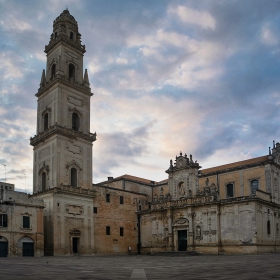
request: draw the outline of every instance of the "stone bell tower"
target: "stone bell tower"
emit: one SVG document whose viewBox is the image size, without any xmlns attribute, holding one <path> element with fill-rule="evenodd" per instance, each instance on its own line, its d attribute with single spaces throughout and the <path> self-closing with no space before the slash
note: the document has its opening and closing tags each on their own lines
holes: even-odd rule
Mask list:
<svg viewBox="0 0 280 280">
<path fill-rule="evenodd" d="M 94 192 L 92 188 L 92 144 L 96 139 L 96 134 L 90 133 L 90 99 L 92 95 L 88 78 L 87 69 L 83 74 L 83 56 L 85 52 L 85 46 L 81 44 L 81 38 L 75 18 L 70 14 L 68 10 L 64 10 L 53 22 L 53 31 L 49 43 L 44 49 L 47 57 L 46 70 L 43 70 L 40 87 L 36 95 L 38 99 L 37 120 L 37 134 L 29 140 L 34 149 L 33 188 L 33 196 L 44 200 L 44 247 L 45 255 L 55 255 L 94 254 L 94 228 L 92 215 Z"/>
<path fill-rule="evenodd" d="M 46 70 L 43 70 L 40 87 L 36 96 L 38 98 L 37 121 L 37 134 L 29 141 L 34 148 L 33 193 L 44 192 L 55 187 L 68 186 L 85 189 L 91 188 L 92 184 L 92 142 L 96 140 L 96 134 L 90 133 L 90 98 L 92 95 L 88 78 L 87 69 L 83 74 L 83 56 L 85 52 L 85 46 L 81 44 L 81 35 L 79 32 L 77 22 L 68 10 L 64 10 L 53 22 L 53 32 L 50 38 L 49 44 L 45 46 L 45 52 L 47 57 Z"/>
</svg>

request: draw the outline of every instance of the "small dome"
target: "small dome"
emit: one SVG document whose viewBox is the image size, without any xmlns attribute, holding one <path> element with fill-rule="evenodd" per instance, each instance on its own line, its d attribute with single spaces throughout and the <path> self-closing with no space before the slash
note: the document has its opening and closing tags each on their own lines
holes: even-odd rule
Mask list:
<svg viewBox="0 0 280 280">
<path fill-rule="evenodd" d="M 68 20 L 76 25 L 78 25 L 76 20 L 75 19 L 70 13 L 68 9 L 65 9 L 54 21 L 53 23 L 54 25 L 59 22 L 62 21 L 66 21 Z"/>
</svg>

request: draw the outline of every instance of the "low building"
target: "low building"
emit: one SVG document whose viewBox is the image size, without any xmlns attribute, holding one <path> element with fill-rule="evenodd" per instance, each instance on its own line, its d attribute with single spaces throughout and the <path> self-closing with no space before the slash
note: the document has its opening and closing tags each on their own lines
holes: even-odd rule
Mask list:
<svg viewBox="0 0 280 280">
<path fill-rule="evenodd" d="M 26 193 L 18 192 L 14 190 L 14 185 L 6 183 L 0 182 L 1 189 L 0 210 L 0 256 L 3 257 L 34 256 L 43 256 L 44 252 L 43 218 L 43 212 L 44 204 L 43 200 L 35 199 Z"/>
</svg>

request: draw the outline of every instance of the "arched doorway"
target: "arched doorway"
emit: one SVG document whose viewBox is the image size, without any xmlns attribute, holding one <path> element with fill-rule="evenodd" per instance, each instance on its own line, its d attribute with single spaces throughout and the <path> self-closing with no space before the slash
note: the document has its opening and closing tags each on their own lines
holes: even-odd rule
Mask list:
<svg viewBox="0 0 280 280">
<path fill-rule="evenodd" d="M 22 251 L 22 256 L 34 256 L 34 242 L 31 238 L 26 236 L 27 237 L 22 237 L 18 242 L 18 246 L 19 252 Z"/>
<path fill-rule="evenodd" d="M 0 237 L 0 257 L 7 257 L 8 255 L 8 241 L 5 237 L 1 236 Z"/>
</svg>

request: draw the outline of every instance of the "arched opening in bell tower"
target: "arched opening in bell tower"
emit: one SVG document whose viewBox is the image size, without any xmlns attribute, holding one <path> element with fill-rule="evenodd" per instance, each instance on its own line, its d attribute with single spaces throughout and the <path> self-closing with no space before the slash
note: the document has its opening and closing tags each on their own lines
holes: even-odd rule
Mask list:
<svg viewBox="0 0 280 280">
<path fill-rule="evenodd" d="M 78 186 L 77 181 L 77 177 L 78 179 L 77 174 L 77 169 L 75 168 L 71 168 L 71 185 L 72 187 L 76 187 Z"/>
<path fill-rule="evenodd" d="M 49 125 L 48 122 L 49 116 L 48 118 L 48 114 L 47 112 L 44 116 L 44 130 L 47 130 Z"/>
<path fill-rule="evenodd" d="M 75 80 L 75 66 L 74 65 L 70 63 L 69 66 L 69 79 L 71 79 Z"/>
<path fill-rule="evenodd" d="M 74 33 L 72 32 L 70 32 L 70 39 L 73 40 L 74 38 Z"/>
<path fill-rule="evenodd" d="M 56 65 L 55 62 L 52 66 L 51 71 L 51 78 L 55 77 L 56 71 Z"/>
<path fill-rule="evenodd" d="M 79 117 L 77 113 L 73 113 L 72 116 L 72 129 L 76 131 L 79 131 L 79 127 L 80 123 Z"/>
<path fill-rule="evenodd" d="M 43 172 L 42 175 L 42 191 L 46 191 L 46 172 Z"/>
</svg>

